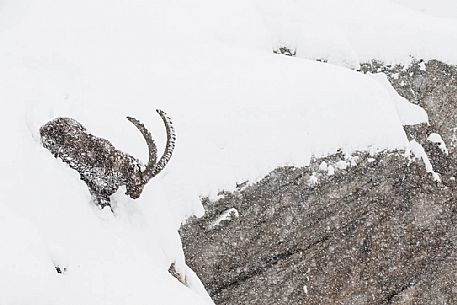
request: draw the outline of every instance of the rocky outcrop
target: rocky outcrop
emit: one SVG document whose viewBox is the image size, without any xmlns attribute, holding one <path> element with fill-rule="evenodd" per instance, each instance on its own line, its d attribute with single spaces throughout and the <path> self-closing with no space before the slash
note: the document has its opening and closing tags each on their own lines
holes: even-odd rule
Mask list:
<svg viewBox="0 0 457 305">
<path fill-rule="evenodd" d="M 216 304 L 355 304 L 457 304 L 457 194 L 454 126 L 457 126 L 457 69 L 436 61 L 424 62 L 416 61 L 409 68 L 385 66 L 376 62 L 362 65 L 362 71 L 385 72 L 395 88 L 403 96 L 425 108 L 429 115 L 431 125 L 409 126 L 406 133 L 422 145 L 433 168 L 431 173 L 422 159 L 411 158 L 400 151 L 383 152 L 373 155 L 361 152 L 349 157 L 340 152 L 330 156 L 313 160 L 309 166 L 303 168 L 285 167 L 277 169 L 255 184 L 241 187 L 236 191 L 223 193 L 217 201 L 204 200 L 206 214 L 200 219 L 192 218 L 180 230 L 188 265 L 198 274 Z"/>
<path fill-rule="evenodd" d="M 433 132 L 440 134 L 450 151 L 455 151 L 457 144 L 457 67 L 446 64 L 436 60 L 426 62 L 419 60 L 413 60 L 411 64 L 406 67 L 399 65 L 384 65 L 380 62 L 376 61 L 361 65 L 361 71 L 365 73 L 369 72 L 376 73 L 382 72 L 386 74 L 390 82 L 397 92 L 411 102 L 419 105 L 425 109 L 429 117 L 429 121 L 430 125 L 427 129 L 428 134 Z M 409 137 L 415 137 L 413 132 L 409 132 Z M 415 128 L 407 127 L 408 132 Z"/>
</svg>

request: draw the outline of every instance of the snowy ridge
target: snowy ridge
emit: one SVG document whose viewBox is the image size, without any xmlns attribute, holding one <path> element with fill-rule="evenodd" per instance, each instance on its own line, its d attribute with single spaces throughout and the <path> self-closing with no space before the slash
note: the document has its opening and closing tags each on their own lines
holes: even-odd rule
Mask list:
<svg viewBox="0 0 457 305">
<path fill-rule="evenodd" d="M 443 12 L 441 14 L 457 17 L 451 8 L 455 8 L 455 1 L 441 0 L 437 3 L 433 2 L 402 0 L 393 1 L 387 0 L 353 0 L 337 1 L 333 0 L 311 1 L 302 1 L 286 0 L 281 2 L 265 1 L 258 5 L 265 11 L 265 19 L 272 36 L 274 49 L 283 46 L 294 49 L 299 57 L 324 60 L 330 63 L 341 65 L 353 69 L 357 69 L 360 63 L 376 59 L 389 64 L 407 64 L 411 62 L 412 57 L 426 60 L 437 59 L 452 64 L 457 64 L 456 44 L 445 44 L 448 39 L 457 35 L 457 18 L 438 18 L 427 13 Z M 448 48 L 436 48 L 437 45 L 448 45 Z M 449 7 L 449 13 L 445 12 Z"/>
</svg>

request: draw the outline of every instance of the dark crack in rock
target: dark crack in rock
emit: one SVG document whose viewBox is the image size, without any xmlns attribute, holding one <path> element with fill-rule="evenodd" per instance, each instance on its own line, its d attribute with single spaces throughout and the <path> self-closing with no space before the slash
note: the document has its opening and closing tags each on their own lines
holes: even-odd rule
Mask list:
<svg viewBox="0 0 457 305">
<path fill-rule="evenodd" d="M 330 156 L 313 160 L 309 166 L 303 168 L 287 167 L 278 168 L 257 183 L 243 186 L 233 192 L 224 192 L 217 201 L 203 200 L 206 212 L 202 219 L 191 218 L 180 230 L 188 265 L 198 274 L 216 304 L 220 305 L 257 304 L 265 305 L 324 304 L 358 305 L 387 304 L 457 304 L 457 206 L 456 161 L 453 142 L 457 100 L 456 69 L 436 61 L 425 62 L 417 61 L 410 67 L 388 67 L 376 62 L 362 66 L 362 71 L 385 72 L 395 88 L 401 95 L 425 108 L 429 115 L 430 123 L 406 127 L 407 135 L 423 146 L 435 171 L 440 174 L 441 182 L 435 181 L 420 159 L 410 158 L 400 151 L 387 151 L 372 155 L 362 152 L 349 157 L 340 152 Z M 435 133 L 441 135 L 449 151 L 436 141 Z"/>
</svg>

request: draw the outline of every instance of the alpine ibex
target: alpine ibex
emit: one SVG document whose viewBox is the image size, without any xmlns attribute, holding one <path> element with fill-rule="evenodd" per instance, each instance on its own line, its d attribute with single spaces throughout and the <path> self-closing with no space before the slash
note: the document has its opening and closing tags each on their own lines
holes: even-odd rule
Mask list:
<svg viewBox="0 0 457 305">
<path fill-rule="evenodd" d="M 161 117 L 165 125 L 167 136 L 167 141 L 164 153 L 157 163 L 157 149 L 150 133 L 137 119 L 130 117 L 126 118 L 137 127 L 142 134 L 149 148 L 149 162 L 144 166 L 141 161 L 117 149 L 107 140 L 95 136 L 87 132 L 83 126 L 72 118 L 57 118 L 49 122 L 40 128 L 40 132 L 42 144 L 57 158 L 58 157 L 72 168 L 79 172 L 81 180 L 85 181 L 94 199 L 101 207 L 110 206 L 110 196 L 116 192 L 120 186 L 125 185 L 127 190 L 126 194 L 135 199 L 139 197 L 146 183 L 163 169 L 170 159 L 174 149 L 175 135 L 171 121 L 163 111 L 156 110 Z"/>
</svg>

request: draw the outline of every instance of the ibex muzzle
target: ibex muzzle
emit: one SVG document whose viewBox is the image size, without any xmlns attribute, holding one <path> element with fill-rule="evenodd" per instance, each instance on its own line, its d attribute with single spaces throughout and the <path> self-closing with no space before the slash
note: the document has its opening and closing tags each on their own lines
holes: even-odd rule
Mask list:
<svg viewBox="0 0 457 305">
<path fill-rule="evenodd" d="M 82 180 L 85 181 L 94 199 L 101 207 L 110 206 L 110 196 L 116 192 L 120 186 L 125 185 L 127 190 L 126 194 L 133 198 L 138 198 L 142 192 L 146 183 L 163 169 L 170 159 L 174 149 L 175 135 L 171 121 L 163 111 L 156 110 L 161 117 L 165 125 L 167 136 L 167 141 L 164 153 L 157 162 L 157 149 L 150 133 L 137 119 L 129 117 L 126 118 L 135 125 L 142 134 L 149 148 L 149 162 L 145 165 L 139 160 L 117 149 L 107 140 L 95 136 L 87 132 L 85 128 L 75 120 L 70 118 L 57 118 L 49 122 L 40 128 L 40 132 L 42 144 L 56 157 L 60 158 L 72 168 L 78 171 Z"/>
</svg>

